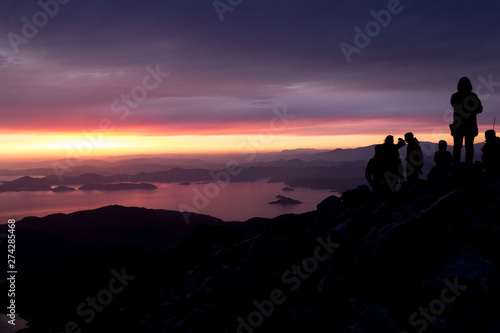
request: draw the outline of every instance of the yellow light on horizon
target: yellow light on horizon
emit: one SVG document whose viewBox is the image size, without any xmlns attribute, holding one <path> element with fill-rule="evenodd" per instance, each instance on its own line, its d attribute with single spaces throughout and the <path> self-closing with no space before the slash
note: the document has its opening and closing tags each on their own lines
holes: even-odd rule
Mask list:
<svg viewBox="0 0 500 333">
<path fill-rule="evenodd" d="M 182 154 L 215 153 L 245 153 L 268 152 L 303 148 L 322 149 L 353 148 L 382 143 L 384 136 L 379 134 L 324 136 L 266 135 L 187 135 L 165 136 L 121 135 L 114 134 L 95 135 L 89 134 L 48 134 L 44 135 L 24 134 L 8 134 L 0 135 L 0 159 L 19 159 L 63 157 L 72 156 L 72 157 L 89 158 L 104 156 L 136 155 L 143 154 L 167 154 L 171 153 Z M 436 142 L 445 137 L 446 133 L 421 133 L 418 137 L 420 141 L 431 141 Z"/>
</svg>

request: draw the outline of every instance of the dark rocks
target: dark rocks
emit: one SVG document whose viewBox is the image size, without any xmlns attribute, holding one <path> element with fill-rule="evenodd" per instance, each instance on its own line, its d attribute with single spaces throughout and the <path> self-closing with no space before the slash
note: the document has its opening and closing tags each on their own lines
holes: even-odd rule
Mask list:
<svg viewBox="0 0 500 333">
<path fill-rule="evenodd" d="M 477 247 L 465 246 L 458 249 L 455 254 L 447 258 L 431 269 L 423 283 L 423 288 L 430 288 L 438 286 L 442 286 L 444 279 L 454 280 L 456 284 L 464 285 L 468 289 L 468 293 L 487 294 L 490 292 L 490 274 L 492 273 L 493 265 L 487 258 L 484 252 Z"/>
<path fill-rule="evenodd" d="M 342 201 L 339 197 L 335 196 L 332 195 L 325 199 L 320 203 L 317 206 L 317 214 L 319 218 L 324 219 L 328 219 L 339 214 L 339 213 L 342 208 Z"/>
<path fill-rule="evenodd" d="M 349 333 L 410 332 L 499 332 L 500 294 L 500 229 L 498 222 L 500 207 L 500 179 L 492 179 L 481 185 L 481 191 L 474 191 L 471 180 L 458 184 L 423 182 L 404 184 L 400 191 L 382 201 L 374 197 L 368 187 L 363 186 L 344 192 L 341 198 L 331 196 L 319 203 L 316 211 L 298 215 L 289 214 L 272 219 L 255 229 L 236 232 L 230 224 L 217 223 L 213 226 L 199 226 L 168 259 L 157 263 L 157 273 L 166 269 L 169 280 L 154 290 L 130 296 L 128 303 L 120 303 L 120 320 L 109 316 L 107 310 L 99 315 L 99 328 L 89 328 L 89 332 L 124 332 L 131 329 L 154 332 L 200 332 L 206 330 L 221 332 L 314 332 L 325 331 Z M 142 267 L 138 272 L 146 285 L 154 276 Z M 281 304 L 273 303 L 271 295 L 278 289 L 283 295 Z M 426 309 L 433 319 L 428 320 L 420 314 Z M 137 217 L 153 218 L 142 211 Z M 140 257 L 151 258 L 152 253 L 143 253 Z M 51 291 L 52 298 L 57 298 L 59 294 Z M 36 328 L 30 327 L 26 332 L 35 332 Z M 66 220 L 58 229 L 71 222 Z M 82 222 L 89 223 L 87 216 Z M 168 229 L 157 230 L 166 233 Z"/>
<path fill-rule="evenodd" d="M 352 190 L 348 190 L 342 193 L 342 198 L 341 196 L 342 201 L 346 207 L 354 207 L 362 205 L 368 202 L 373 196 L 371 191 L 369 187 L 365 185 L 362 185 Z"/>
<path fill-rule="evenodd" d="M 371 305 L 359 313 L 355 320 L 355 324 L 348 328 L 344 333 L 378 333 L 382 332 L 386 333 L 400 333 L 400 331 L 397 327 L 393 320 L 391 318 L 391 314 L 387 310 L 375 305 Z"/>
</svg>

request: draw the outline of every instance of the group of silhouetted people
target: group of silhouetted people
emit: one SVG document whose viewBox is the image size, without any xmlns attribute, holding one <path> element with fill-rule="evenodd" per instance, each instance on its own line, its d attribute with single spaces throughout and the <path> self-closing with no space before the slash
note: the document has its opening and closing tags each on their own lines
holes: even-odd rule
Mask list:
<svg viewBox="0 0 500 333">
<path fill-rule="evenodd" d="M 395 143 L 392 134 L 386 137 L 384 143 L 375 146 L 375 156 L 368 163 L 364 174 L 374 193 L 384 194 L 396 191 L 396 185 L 405 181 L 412 182 L 418 181 L 419 176 L 423 174 L 422 170 L 424 163 L 424 159 L 420 145 L 418 141 L 410 131 Z M 449 125 L 453 139 L 453 155 L 447 149 L 447 141 L 441 140 L 438 144 L 438 150 L 434 156 L 435 167 L 429 175 L 429 179 L 444 177 L 451 167 L 460 163 L 462 147 L 465 139 L 465 165 L 472 165 L 474 156 L 474 139 L 478 134 L 477 115 L 483 111 L 481 102 L 476 94 L 472 92 L 473 87 L 470 80 L 466 77 L 462 77 L 459 81 L 457 87 L 457 92 L 452 95 L 451 102 L 453 109 L 453 123 Z M 485 144 L 482 149 L 481 162 L 477 162 L 488 175 L 500 175 L 500 140 L 494 130 L 487 130 L 485 134 Z M 404 175 L 402 162 L 398 150 L 407 144 L 406 165 L 405 171 L 406 179 Z"/>
<path fill-rule="evenodd" d="M 374 193 L 383 194 L 387 194 L 394 191 L 397 185 L 401 183 L 405 180 L 402 161 L 398 150 L 407 144 L 406 167 L 406 181 L 414 181 L 419 179 L 419 175 L 421 175 L 424 161 L 422 151 L 418 141 L 410 131 L 404 135 L 404 139 L 398 137 L 398 143 L 394 144 L 394 138 L 391 134 L 385 138 L 384 143 L 375 146 L 375 156 L 369 160 L 365 173 L 365 177 L 372 188 Z"/>
</svg>

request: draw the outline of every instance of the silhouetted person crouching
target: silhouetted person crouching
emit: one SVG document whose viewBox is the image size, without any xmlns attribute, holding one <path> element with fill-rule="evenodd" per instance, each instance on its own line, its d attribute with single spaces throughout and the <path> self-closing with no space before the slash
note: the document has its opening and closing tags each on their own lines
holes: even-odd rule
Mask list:
<svg viewBox="0 0 500 333">
<path fill-rule="evenodd" d="M 465 163 L 472 163 L 474 154 L 474 137 L 478 136 L 477 114 L 481 113 L 483 109 L 481 102 L 476 94 L 472 92 L 472 85 L 470 80 L 466 77 L 462 77 L 459 81 L 457 87 L 457 92 L 452 95 L 451 100 L 451 104 L 454 110 L 453 119 L 453 124 L 450 124 L 451 134 L 454 138 L 453 159 L 453 163 L 460 163 L 460 158 L 462 145 L 465 137 L 465 144 L 466 154 Z"/>
<path fill-rule="evenodd" d="M 488 175 L 496 175 L 500 173 L 500 138 L 496 136 L 496 132 L 493 130 L 487 130 L 485 133 L 485 140 L 486 142 L 482 149 L 482 167 Z"/>
</svg>

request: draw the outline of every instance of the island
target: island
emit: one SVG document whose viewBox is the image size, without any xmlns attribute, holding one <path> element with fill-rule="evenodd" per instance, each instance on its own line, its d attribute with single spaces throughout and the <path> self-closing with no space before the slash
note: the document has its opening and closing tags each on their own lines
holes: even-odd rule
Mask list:
<svg viewBox="0 0 500 333">
<path fill-rule="evenodd" d="M 304 202 L 280 195 L 275 196 L 278 200 L 267 203 L 269 204 L 273 204 L 288 205 L 295 205 L 303 203 Z"/>
<path fill-rule="evenodd" d="M 139 189 L 144 190 L 155 190 L 159 188 L 154 185 L 146 183 L 117 183 L 115 184 L 86 184 L 78 188 L 78 190 L 87 191 L 91 191 L 95 190 L 100 191 L 105 191 L 126 190 L 135 190 Z"/>
<path fill-rule="evenodd" d="M 283 188 L 282 187 L 282 191 L 295 191 L 295 189 L 287 186 Z"/>
<path fill-rule="evenodd" d="M 52 190 L 50 191 L 55 192 L 66 192 L 75 191 L 76 189 L 71 187 L 63 186 L 58 186 L 50 189 Z"/>
</svg>

